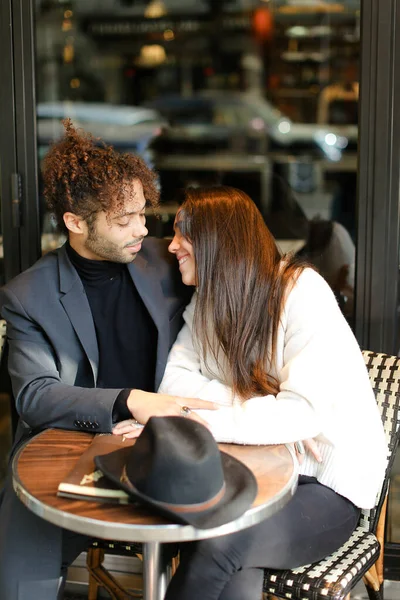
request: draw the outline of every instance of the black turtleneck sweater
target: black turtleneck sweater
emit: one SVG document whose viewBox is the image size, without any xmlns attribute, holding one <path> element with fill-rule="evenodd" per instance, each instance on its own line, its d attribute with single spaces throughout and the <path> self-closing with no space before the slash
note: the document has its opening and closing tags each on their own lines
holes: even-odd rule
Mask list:
<svg viewBox="0 0 400 600">
<path fill-rule="evenodd" d="M 68 243 L 67 252 L 82 281 L 91 310 L 96 332 L 99 352 L 99 365 L 97 387 L 104 388 L 125 388 L 118 396 L 113 408 L 113 422 L 132 417 L 126 406 L 126 401 L 131 389 L 139 389 L 150 392 L 154 391 L 157 339 L 157 330 L 136 288 L 125 264 L 87 259 L 78 254 Z"/>
</svg>

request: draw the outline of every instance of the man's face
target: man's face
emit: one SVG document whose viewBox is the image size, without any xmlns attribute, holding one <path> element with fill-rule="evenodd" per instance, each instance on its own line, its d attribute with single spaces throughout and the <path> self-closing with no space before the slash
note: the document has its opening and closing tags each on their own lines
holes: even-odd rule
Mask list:
<svg viewBox="0 0 400 600">
<path fill-rule="evenodd" d="M 79 252 L 84 257 L 95 260 L 104 260 L 121 263 L 129 263 L 133 261 L 141 248 L 141 244 L 148 231 L 145 226 L 145 201 L 142 184 L 138 179 L 126 185 L 126 201 L 123 208 L 115 212 L 107 213 L 103 211 L 98 214 L 95 221 L 87 227 L 87 233 Z"/>
</svg>

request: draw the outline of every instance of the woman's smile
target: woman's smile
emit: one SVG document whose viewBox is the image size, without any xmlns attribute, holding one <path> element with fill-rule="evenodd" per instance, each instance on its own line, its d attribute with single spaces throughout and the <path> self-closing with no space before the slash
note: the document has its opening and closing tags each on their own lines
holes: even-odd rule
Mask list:
<svg viewBox="0 0 400 600">
<path fill-rule="evenodd" d="M 190 257 L 189 254 L 185 254 L 185 255 L 181 257 L 176 257 L 178 258 L 179 266 L 183 265 Z"/>
<path fill-rule="evenodd" d="M 176 227 L 174 237 L 169 246 L 169 251 L 175 255 L 178 261 L 179 269 L 181 273 L 183 283 L 186 285 L 195 285 L 196 276 L 195 269 L 195 262 L 193 246 L 189 240 L 182 235 L 178 227 Z M 183 265 L 187 265 L 184 268 Z"/>
</svg>

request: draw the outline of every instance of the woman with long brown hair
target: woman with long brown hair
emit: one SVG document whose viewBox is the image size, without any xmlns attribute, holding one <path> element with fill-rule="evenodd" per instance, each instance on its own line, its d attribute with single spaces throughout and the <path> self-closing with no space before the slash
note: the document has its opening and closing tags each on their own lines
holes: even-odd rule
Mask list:
<svg viewBox="0 0 400 600">
<path fill-rule="evenodd" d="M 290 255 L 281 257 L 274 240 L 253 201 L 242 191 L 226 187 L 187 189 L 175 222 L 175 236 L 168 249 L 177 256 L 183 282 L 197 288 L 185 315 L 185 325 L 171 351 L 160 391 L 168 394 L 203 398 L 223 405 L 218 411 L 199 410 L 217 441 L 246 444 L 290 443 L 314 437 L 321 461 L 308 451 L 301 465 L 298 489 L 290 503 L 279 512 L 259 525 L 238 533 L 182 546 L 180 565 L 167 591 L 167 600 L 260 600 L 263 567 L 287 569 L 322 559 L 342 545 L 356 526 L 360 508 L 372 507 L 383 476 L 386 450 L 382 425 L 360 349 L 328 285 L 311 267 Z"/>
<path fill-rule="evenodd" d="M 253 201 L 242 191 L 226 187 L 187 189 L 175 221 L 175 235 L 168 249 L 176 255 L 183 282 L 197 288 L 184 314 L 185 324 L 171 350 L 159 392 L 184 397 L 196 397 L 221 405 L 218 410 L 191 410 L 203 418 L 218 442 L 249 444 L 269 444 L 292 443 L 313 438 L 316 448 L 306 453 L 302 462 L 297 490 L 291 502 L 274 515 L 260 524 L 235 534 L 182 545 L 180 564 L 167 590 L 166 600 L 260 600 L 264 568 L 289 569 L 319 560 L 338 549 L 349 537 L 357 524 L 360 508 L 372 508 L 384 473 L 386 447 L 382 425 L 361 352 L 329 286 L 315 270 L 291 255 L 281 257 L 274 240 Z"/>
</svg>

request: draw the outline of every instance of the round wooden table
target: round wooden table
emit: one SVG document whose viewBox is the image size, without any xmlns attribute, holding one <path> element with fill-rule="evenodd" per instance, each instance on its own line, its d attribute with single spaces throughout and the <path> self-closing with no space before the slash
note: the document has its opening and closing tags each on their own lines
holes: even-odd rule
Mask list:
<svg viewBox="0 0 400 600">
<path fill-rule="evenodd" d="M 60 430 L 46 430 L 30 440 L 18 450 L 13 460 L 13 483 L 16 494 L 29 509 L 42 518 L 60 527 L 94 537 L 110 540 L 143 543 L 143 571 L 144 585 L 143 596 L 145 600 L 161 600 L 165 593 L 166 579 L 161 570 L 160 552 L 162 543 L 192 541 L 232 533 L 256 524 L 270 516 L 283 507 L 292 497 L 297 487 L 298 473 L 298 464 L 292 447 L 283 445 L 271 446 L 246 446 L 219 444 L 220 449 L 242 461 L 253 471 L 258 483 L 258 493 L 252 507 L 239 518 L 217 528 L 205 530 L 186 525 L 172 523 L 136 505 L 119 505 L 68 499 L 57 496 L 58 484 L 63 481 L 92 440 L 92 434 Z"/>
</svg>

